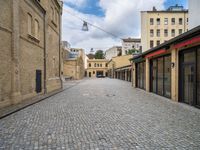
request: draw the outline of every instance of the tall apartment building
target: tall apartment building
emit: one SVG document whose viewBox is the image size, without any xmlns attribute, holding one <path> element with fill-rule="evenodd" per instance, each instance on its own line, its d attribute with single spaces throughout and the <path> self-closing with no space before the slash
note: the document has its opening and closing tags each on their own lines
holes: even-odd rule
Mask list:
<svg viewBox="0 0 200 150">
<path fill-rule="evenodd" d="M 105 58 L 108 60 L 112 59 L 114 57 L 123 55 L 122 54 L 122 47 L 120 46 L 112 46 L 114 47 L 110 48 L 109 49 L 105 51 Z"/>
<path fill-rule="evenodd" d="M 146 51 L 151 48 L 161 44 L 168 40 L 185 32 L 188 30 L 188 10 L 186 10 L 181 6 L 176 5 L 170 7 L 166 10 L 158 10 L 154 7 L 152 11 L 142 11 L 141 14 L 141 36 L 142 52 Z"/>
<path fill-rule="evenodd" d="M 200 21 L 199 17 L 200 11 L 200 1 L 198 0 L 189 0 L 189 29 L 191 29 L 200 25 Z"/>
<path fill-rule="evenodd" d="M 140 50 L 141 48 L 141 39 L 135 38 L 125 38 L 127 39 L 122 39 L 122 55 L 127 55 L 129 50 L 133 49 Z"/>
<path fill-rule="evenodd" d="M 61 50 L 60 46 L 61 32 L 61 26 L 62 4 L 59 0 L 0 0 L 0 48 L 1 46 L 0 55 L 0 107 L 3 107 L 19 103 L 28 99 L 35 98 L 54 92 L 62 88 L 61 73 Z"/>
</svg>

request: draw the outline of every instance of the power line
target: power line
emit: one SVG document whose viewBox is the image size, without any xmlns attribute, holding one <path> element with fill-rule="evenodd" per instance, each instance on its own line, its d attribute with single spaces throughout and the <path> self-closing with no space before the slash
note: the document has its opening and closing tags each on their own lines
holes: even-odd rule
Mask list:
<svg viewBox="0 0 200 150">
<path fill-rule="evenodd" d="M 110 32 L 109 32 L 102 28 L 93 24 L 82 18 L 78 16 L 63 8 L 64 11 L 71 15 L 84 22 L 85 22 L 91 26 L 92 26 L 110 35 L 121 40 L 123 39 L 114 34 Z"/>
</svg>

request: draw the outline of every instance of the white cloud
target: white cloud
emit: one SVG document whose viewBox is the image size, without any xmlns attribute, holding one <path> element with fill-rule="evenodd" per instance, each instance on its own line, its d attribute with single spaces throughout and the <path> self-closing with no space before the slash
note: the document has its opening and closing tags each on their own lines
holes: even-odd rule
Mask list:
<svg viewBox="0 0 200 150">
<path fill-rule="evenodd" d="M 99 5 L 105 12 L 105 16 L 101 17 L 93 15 L 81 13 L 65 5 L 64 4 L 64 9 L 65 9 L 90 22 L 118 36 L 123 38 L 128 37 L 140 37 L 140 11 L 147 10 L 152 10 L 153 5 L 158 9 L 164 9 L 164 0 L 100 0 Z M 121 45 L 121 42 L 117 39 L 93 27 L 89 26 L 90 30 L 87 32 L 81 31 L 82 26 L 83 22 L 72 16 L 64 11 L 63 16 L 63 40 L 67 40 L 71 43 L 72 47 L 80 47 L 85 48 L 88 53 L 91 48 L 98 48 L 104 50 L 114 45 Z M 77 1 L 82 1 L 86 2 L 88 0 L 79 0 Z M 74 2 L 74 0 L 64 0 L 69 1 Z"/>
</svg>

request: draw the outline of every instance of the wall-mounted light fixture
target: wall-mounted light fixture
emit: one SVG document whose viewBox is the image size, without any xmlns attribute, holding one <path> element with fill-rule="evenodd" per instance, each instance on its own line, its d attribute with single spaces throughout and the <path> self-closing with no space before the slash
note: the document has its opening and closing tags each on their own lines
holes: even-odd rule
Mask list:
<svg viewBox="0 0 200 150">
<path fill-rule="evenodd" d="M 174 68 L 175 67 L 175 63 L 173 62 L 171 62 L 171 68 Z"/>
</svg>

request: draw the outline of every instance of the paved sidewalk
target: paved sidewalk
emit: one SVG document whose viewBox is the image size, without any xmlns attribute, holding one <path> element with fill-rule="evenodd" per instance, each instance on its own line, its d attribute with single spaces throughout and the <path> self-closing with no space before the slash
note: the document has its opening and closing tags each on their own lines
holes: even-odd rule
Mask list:
<svg viewBox="0 0 200 150">
<path fill-rule="evenodd" d="M 72 87 L 67 87 L 64 91 L 45 100 L 24 109 L 7 117 L 0 120 L 0 149 L 11 149 L 15 150 L 22 149 L 35 149 L 48 150 L 46 149 L 59 150 L 64 149 L 68 150 L 109 149 L 122 150 L 137 149 L 135 150 L 144 149 L 152 150 L 169 149 L 192 149 L 200 150 L 200 110 L 184 104 L 174 102 L 168 99 L 144 91 L 139 89 L 132 89 L 131 83 L 113 79 L 87 79 L 76 83 L 72 83 Z"/>
</svg>

